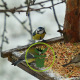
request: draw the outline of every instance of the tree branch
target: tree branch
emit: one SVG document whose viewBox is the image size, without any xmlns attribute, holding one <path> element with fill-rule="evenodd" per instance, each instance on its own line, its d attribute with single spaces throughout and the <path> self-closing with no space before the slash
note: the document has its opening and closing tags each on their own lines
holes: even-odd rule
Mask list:
<svg viewBox="0 0 80 80">
<path fill-rule="evenodd" d="M 58 25 L 59 30 L 61 30 L 61 26 L 62 27 L 59 23 L 56 13 L 53 2 L 53 0 L 51 0 L 52 5 L 53 7 L 52 6 L 54 15 L 56 21 Z M 61 35 L 62 37 L 62 33 L 60 33 Z"/>
<path fill-rule="evenodd" d="M 12 14 L 17 20 L 23 27 L 23 28 L 31 34 L 31 31 L 26 28 L 26 26 L 24 26 L 24 24 L 20 21 L 22 20 L 18 19 L 16 15 Z"/>
<path fill-rule="evenodd" d="M 0 11 L 0 12 L 4 13 L 5 12 L 9 12 L 13 13 L 18 12 L 26 12 L 28 10 L 16 10 L 22 8 L 26 7 L 28 6 L 23 6 L 21 7 L 11 9 L 1 10 Z M 52 7 L 59 4 L 64 3 L 62 2 L 64 1 L 60 2 L 48 7 L 44 7 L 36 9 L 30 8 L 29 11 L 40 11 L 42 9 L 49 9 L 47 8 L 51 9 L 51 7 Z"/>
<path fill-rule="evenodd" d="M 4 41 L 6 29 L 6 14 L 4 14 L 4 29 L 2 35 L 2 39 L 1 43 L 0 52 L 2 52 L 3 47 L 3 43 L 6 41 Z"/>
<path fill-rule="evenodd" d="M 31 35 L 31 41 L 32 39 L 32 27 L 31 20 L 30 13 L 28 13 L 29 23 L 30 28 L 31 30 L 30 29 Z"/>
</svg>

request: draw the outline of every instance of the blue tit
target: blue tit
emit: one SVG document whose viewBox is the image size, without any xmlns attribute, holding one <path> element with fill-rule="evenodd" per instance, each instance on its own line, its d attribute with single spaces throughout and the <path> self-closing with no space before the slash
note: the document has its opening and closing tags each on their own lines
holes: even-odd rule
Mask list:
<svg viewBox="0 0 80 80">
<path fill-rule="evenodd" d="M 33 33 L 33 40 L 42 40 L 44 37 L 46 33 L 44 28 L 42 27 L 38 27 Z"/>
<path fill-rule="evenodd" d="M 23 61 L 25 60 L 25 56 L 26 52 L 22 54 L 17 61 L 13 62 L 12 65 L 16 66 L 17 65 Z M 27 53 L 27 59 L 28 63 L 30 63 L 35 62 L 35 58 L 34 57 L 31 53 Z"/>
<path fill-rule="evenodd" d="M 80 67 L 80 53 L 78 54 L 68 63 L 61 66 L 65 67 L 71 64 L 74 64 L 74 66 Z"/>
<path fill-rule="evenodd" d="M 29 63 L 34 63 L 36 58 L 36 57 L 33 56 L 35 55 L 39 55 L 35 52 L 35 48 L 31 48 L 30 48 L 27 53 L 27 57 L 26 55 L 28 63 L 31 64 Z M 26 52 L 24 52 L 19 58 L 18 60 L 12 63 L 12 65 L 16 66 L 17 65 L 23 61 L 24 59 L 25 61 L 25 56 Z M 41 54 L 41 52 L 42 50 L 36 48 Z"/>
</svg>

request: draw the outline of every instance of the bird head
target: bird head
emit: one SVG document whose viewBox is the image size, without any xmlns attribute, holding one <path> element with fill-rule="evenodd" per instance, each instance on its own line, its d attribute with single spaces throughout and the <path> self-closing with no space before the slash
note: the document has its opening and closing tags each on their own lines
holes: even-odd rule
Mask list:
<svg viewBox="0 0 80 80">
<path fill-rule="evenodd" d="M 36 31 L 37 34 L 41 34 L 45 32 L 45 29 L 42 27 L 38 27 Z"/>
</svg>

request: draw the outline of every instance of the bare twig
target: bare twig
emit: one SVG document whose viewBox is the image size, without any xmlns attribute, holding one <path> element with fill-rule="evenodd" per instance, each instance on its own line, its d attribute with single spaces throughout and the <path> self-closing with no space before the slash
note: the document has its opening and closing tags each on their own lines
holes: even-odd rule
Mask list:
<svg viewBox="0 0 80 80">
<path fill-rule="evenodd" d="M 51 1 L 49 0 L 41 2 L 40 2 L 30 5 L 31 6 L 37 5 L 41 5 L 41 4 Z M 13 9 L 17 10 L 23 8 L 27 8 L 29 6 L 24 6 L 20 5 L 19 7 Z M 54 4 L 54 6 L 60 4 L 64 2 L 65 1 L 61 1 L 61 2 Z M 43 7 L 46 8 L 48 7 Z M 52 7 L 51 5 L 50 7 Z"/>
<path fill-rule="evenodd" d="M 22 24 L 25 24 L 27 22 L 27 18 L 26 20 L 22 21 Z"/>
<path fill-rule="evenodd" d="M 50 2 L 48 0 L 46 1 L 40 2 L 33 4 L 30 5 L 30 6 L 39 5 L 43 3 Z M 19 9 L 28 7 L 28 6 L 24 6 L 20 5 L 22 6 L 16 8 L 16 10 Z"/>
<path fill-rule="evenodd" d="M 59 23 L 56 13 L 53 2 L 53 0 L 51 0 L 52 5 L 53 7 L 52 6 L 54 15 L 56 21 L 58 25 L 59 30 L 61 30 L 61 26 L 62 27 Z M 61 36 L 63 35 L 61 34 L 60 32 Z"/>
<path fill-rule="evenodd" d="M 32 27 L 31 20 L 30 13 L 28 13 L 29 23 L 30 27 L 31 31 L 30 29 L 31 35 L 31 41 L 32 39 Z"/>
<path fill-rule="evenodd" d="M 7 8 L 8 10 L 6 2 L 3 1 L 5 0 L 2 0 L 2 1 L 6 10 Z"/>
<path fill-rule="evenodd" d="M 4 41 L 6 29 L 6 14 L 4 14 L 4 29 L 2 35 L 1 47 L 0 53 L 1 52 L 2 52 L 3 47 L 3 43 L 6 41 Z"/>
<path fill-rule="evenodd" d="M 36 9 L 31 8 L 31 11 L 40 11 L 42 9 L 49 9 L 47 8 L 52 9 L 50 8 L 59 4 L 63 3 L 63 1 L 58 3 L 57 3 L 48 7 L 44 7 Z"/>
<path fill-rule="evenodd" d="M 31 35 L 31 31 L 26 28 L 26 25 L 25 27 L 22 21 L 21 23 L 21 20 L 17 18 L 17 16 L 13 14 L 12 14 L 20 23 L 26 31 L 28 31 Z M 8 9 L 7 5 L 4 4 L 7 4 L 3 1 L 5 0 L 2 0 L 2 1 L 5 6 L 6 11 Z M 15 9 L 14 11 L 15 8 L 10 10 L 12 10 L 12 13 L 14 13 Z"/>
<path fill-rule="evenodd" d="M 4 13 L 5 12 L 9 12 L 13 13 L 18 12 L 26 12 L 28 10 L 16 10 L 18 9 L 22 7 L 20 7 L 11 9 L 4 10 L 0 10 L 0 12 Z M 38 9 L 29 8 L 29 11 L 40 11 L 42 9 L 49 9 L 47 8 L 51 9 L 51 7 L 52 7 L 59 4 L 63 3 L 64 2 L 61 2 L 57 3 L 51 6 L 47 7 L 38 8 Z M 26 6 L 22 6 L 23 9 L 23 7 L 28 7 Z"/>
<path fill-rule="evenodd" d="M 2 0 L 2 1 L 6 10 L 7 8 L 8 10 L 7 5 L 4 1 L 5 0 Z M 5 11 L 6 16 L 8 16 L 9 18 L 9 16 Z"/>
<path fill-rule="evenodd" d="M 62 0 L 62 1 L 66 3 L 66 0 Z"/>
<path fill-rule="evenodd" d="M 0 5 L 0 7 L 4 7 L 4 5 Z"/>
<path fill-rule="evenodd" d="M 26 10 L 17 10 L 11 9 L 9 10 L 0 10 L 1 13 L 9 12 L 13 13 L 18 12 L 26 12 Z"/>
<path fill-rule="evenodd" d="M 26 15 L 28 15 L 29 23 L 31 36 L 31 41 L 32 39 L 32 26 L 31 22 L 30 11 L 29 13 L 30 9 L 30 5 L 31 1 L 30 3 L 28 0 L 26 0 L 26 5 L 28 6 L 27 10 Z"/>
<path fill-rule="evenodd" d="M 23 28 L 31 34 L 31 31 L 27 29 L 25 25 L 24 25 L 22 21 L 21 23 L 21 20 L 17 18 L 17 16 L 13 14 L 12 14 L 17 20 L 23 27 Z"/>
</svg>

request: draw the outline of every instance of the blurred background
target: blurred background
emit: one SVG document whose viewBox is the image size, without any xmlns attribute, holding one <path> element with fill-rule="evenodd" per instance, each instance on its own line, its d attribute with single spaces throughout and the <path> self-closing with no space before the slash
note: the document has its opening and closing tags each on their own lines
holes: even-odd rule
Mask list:
<svg viewBox="0 0 80 80">
<path fill-rule="evenodd" d="M 23 13 L 21 12 L 20 14 L 16 12 L 15 12 L 13 16 L 12 13 L 7 12 L 7 13 L 9 16 L 10 17 L 6 17 L 6 29 L 5 36 L 7 37 L 9 44 L 8 44 L 4 42 L 3 45 L 3 49 L 1 50 L 5 51 L 3 50 L 8 50 L 14 48 L 18 47 L 16 46 L 21 46 L 26 45 L 30 43 L 31 36 L 29 32 L 25 29 L 24 30 L 23 25 L 28 29 L 30 30 L 29 20 L 28 17 L 24 11 Z M 34 11 L 30 12 L 31 22 L 32 26 L 32 30 L 33 32 L 36 28 L 40 27 L 40 26 L 45 28 L 46 34 L 44 38 L 45 39 L 55 38 L 56 37 L 61 36 L 60 33 L 57 32 L 58 29 L 59 31 L 59 29 L 54 17 L 53 10 L 48 8 L 49 9 L 43 9 L 40 11 L 44 14 L 42 14 L 39 12 Z M 28 73 L 17 67 L 12 65 L 11 64 L 7 59 L 8 58 L 1 58 L 0 56 L 0 80 L 39 80 Z M 58 20 L 61 26 L 62 25 L 63 27 L 64 23 L 64 20 L 65 16 L 66 4 L 64 3 L 62 3 L 57 5 L 56 4 L 55 9 Z M 0 0 L 0 5 L 3 5 L 3 1 L 6 2 L 8 9 L 11 9 L 15 7 L 19 7 L 21 5 L 25 6 L 24 2 L 26 1 L 24 0 Z M 4 13 L 0 13 L 0 45 L 1 47 L 2 40 L 2 36 L 4 29 L 4 23 L 5 17 L 4 19 L 5 15 L 4 17 L 5 14 Z M 44 2 L 44 7 L 46 7 L 51 5 L 51 2 L 47 2 L 46 5 Z M 14 15 L 17 16 L 17 17 L 21 22 L 26 21 L 24 24 L 21 24 L 14 16 Z M 55 4 L 62 1 L 63 0 L 53 0 L 54 4 Z M 44 0 L 36 0 L 36 2 L 35 3 L 43 1 L 46 1 Z M 37 5 L 35 6 L 32 7 L 34 8 L 38 8 L 41 6 Z M 4 7 L 0 7 L 0 9 L 5 9 Z M 22 9 L 25 10 L 26 10 L 26 8 Z M 61 29 L 63 29 L 62 26 Z"/>
</svg>

